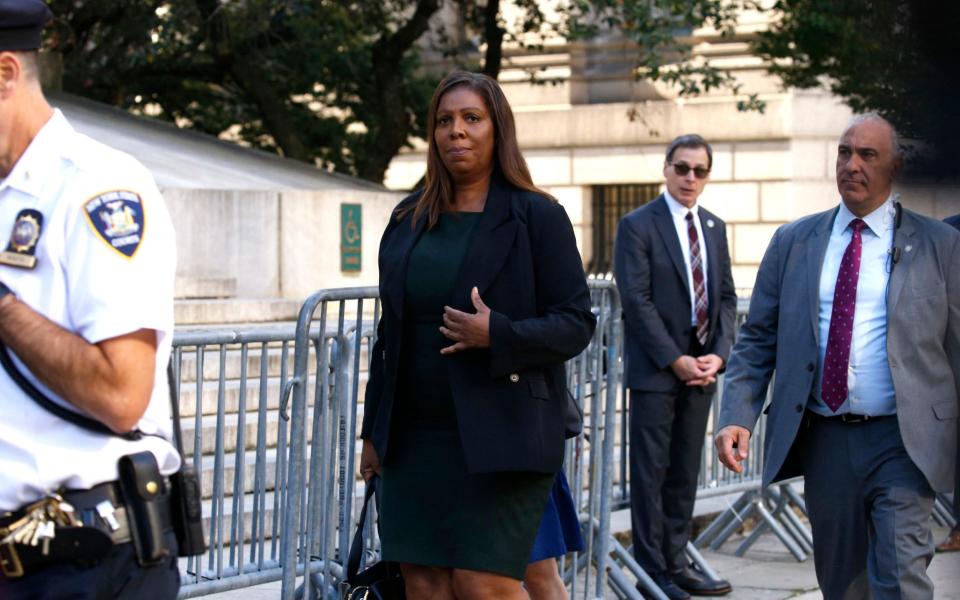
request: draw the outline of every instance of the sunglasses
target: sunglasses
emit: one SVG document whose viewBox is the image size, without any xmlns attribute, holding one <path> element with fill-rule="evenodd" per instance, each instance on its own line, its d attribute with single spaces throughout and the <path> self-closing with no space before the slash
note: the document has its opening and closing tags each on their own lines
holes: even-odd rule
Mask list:
<svg viewBox="0 0 960 600">
<path fill-rule="evenodd" d="M 672 163 L 674 171 L 679 177 L 685 177 L 692 169 L 697 179 L 703 179 L 707 178 L 711 169 L 699 167 L 692 167 L 685 163 Z"/>
</svg>

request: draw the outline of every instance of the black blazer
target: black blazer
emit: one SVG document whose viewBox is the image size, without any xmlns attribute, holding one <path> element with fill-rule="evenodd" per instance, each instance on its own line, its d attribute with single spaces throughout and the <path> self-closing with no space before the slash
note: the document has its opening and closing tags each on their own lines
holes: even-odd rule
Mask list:
<svg viewBox="0 0 960 600">
<path fill-rule="evenodd" d="M 474 312 L 469 290 L 476 285 L 483 300 L 490 309 L 490 348 L 462 352 L 446 357 L 460 435 L 470 473 L 501 471 L 557 472 L 562 466 L 564 442 L 564 407 L 567 394 L 564 362 L 580 353 L 590 342 L 596 322 L 572 226 L 562 206 L 541 195 L 514 188 L 495 172 L 484 209 L 448 304 L 459 310 Z M 404 293 L 409 253 L 425 229 L 425 216 L 412 228 L 412 211 L 401 220 L 392 217 L 381 239 L 379 255 L 380 291 L 383 307 L 378 338 L 374 346 L 367 387 L 361 437 L 371 440 L 382 461 L 389 453 L 389 436 L 402 344 Z M 419 192 L 402 201 L 397 210 L 417 202 Z"/>
<path fill-rule="evenodd" d="M 665 197 L 661 194 L 657 199 L 627 214 L 620 222 L 615 242 L 614 268 L 625 319 L 625 355 L 626 385 L 631 389 L 665 392 L 673 390 L 680 382 L 669 367 L 675 359 L 687 353 L 691 330 L 691 307 L 689 287 L 681 246 Z M 698 211 L 707 254 L 709 332 L 704 353 L 715 353 L 727 362 L 735 333 L 737 304 L 724 222 L 701 206 Z"/>
</svg>

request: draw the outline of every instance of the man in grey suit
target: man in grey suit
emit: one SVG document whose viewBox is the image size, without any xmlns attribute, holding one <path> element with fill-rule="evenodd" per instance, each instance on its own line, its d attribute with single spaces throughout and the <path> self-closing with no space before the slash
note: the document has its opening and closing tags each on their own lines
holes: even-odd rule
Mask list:
<svg viewBox="0 0 960 600">
<path fill-rule="evenodd" d="M 855 118 L 840 137 L 836 167 L 840 206 L 784 226 L 775 233 L 759 268 L 747 321 L 741 330 L 727 367 L 719 429 L 715 440 L 720 460 L 733 471 L 741 472 L 751 431 L 761 413 L 771 376 L 776 372 L 765 434 L 763 484 L 804 474 L 805 498 L 813 532 L 816 573 L 826 600 L 906 598 L 912 600 L 933 598 L 933 585 L 925 571 L 934 551 L 929 522 L 935 492 L 952 490 L 956 469 L 960 375 L 960 233 L 941 222 L 901 209 L 891 190 L 902 163 L 893 126 L 874 113 Z"/>
<path fill-rule="evenodd" d="M 953 501 L 953 515 L 956 522 L 952 529 L 945 540 L 936 546 L 936 552 L 960 552 L 960 448 L 958 448 L 957 472 L 954 490 Z M 956 229 L 960 230 L 960 214 L 945 218 L 944 222 L 952 226 Z"/>
<path fill-rule="evenodd" d="M 710 579 L 690 565 L 684 551 L 689 538 L 702 447 L 717 373 L 721 370 L 732 346 L 737 302 L 732 276 L 724 221 L 696 204 L 712 168 L 712 149 L 698 134 L 675 138 L 668 148 L 663 169 L 667 191 L 652 202 L 626 215 L 620 222 L 615 243 L 615 273 L 626 323 L 625 346 L 626 383 L 630 391 L 630 459 L 633 548 L 637 560 L 670 599 L 689 599 L 689 594 L 724 595 L 732 589 L 727 581 Z"/>
</svg>

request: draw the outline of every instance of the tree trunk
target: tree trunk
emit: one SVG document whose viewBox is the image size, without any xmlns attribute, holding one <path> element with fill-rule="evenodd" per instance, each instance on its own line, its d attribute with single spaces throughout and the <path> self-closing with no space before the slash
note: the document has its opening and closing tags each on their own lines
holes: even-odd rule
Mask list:
<svg viewBox="0 0 960 600">
<path fill-rule="evenodd" d="M 392 35 L 383 37 L 372 47 L 373 85 L 367 100 L 372 106 L 371 114 L 380 115 L 376 124 L 368 124 L 366 152 L 356 166 L 359 177 L 378 183 L 382 182 L 391 161 L 408 140 L 412 127 L 412 115 L 406 110 L 402 101 L 403 87 L 401 64 L 406 54 L 427 29 L 430 17 L 439 9 L 440 0 L 418 0 L 414 15 Z"/>
<path fill-rule="evenodd" d="M 263 68 L 255 51 L 237 51 L 237 45 L 232 39 L 229 23 L 222 5 L 216 0 L 197 0 L 196 5 L 207 23 L 206 36 L 211 46 L 211 53 L 220 67 L 228 73 L 258 107 L 263 118 L 263 125 L 286 157 L 309 162 L 313 159 L 290 116 L 290 112 L 285 99 L 276 93 L 275 88 L 271 83 L 269 72 Z"/>
<path fill-rule="evenodd" d="M 484 60 L 483 72 L 494 79 L 498 78 L 502 63 L 502 44 L 505 31 L 500 25 L 498 21 L 499 5 L 499 0 L 488 0 L 484 14 L 484 36 L 487 43 L 487 47 Z"/>
</svg>

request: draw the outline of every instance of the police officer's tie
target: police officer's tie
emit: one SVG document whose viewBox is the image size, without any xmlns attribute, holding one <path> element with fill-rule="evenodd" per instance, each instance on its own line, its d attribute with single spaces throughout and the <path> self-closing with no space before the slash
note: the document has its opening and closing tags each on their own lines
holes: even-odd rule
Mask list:
<svg viewBox="0 0 960 600">
<path fill-rule="evenodd" d="M 698 340 L 702 346 L 706 344 L 709 321 L 707 309 L 708 308 L 699 238 L 693 219 L 693 212 L 688 212 L 685 217 L 688 229 L 691 270 L 694 288 L 696 320 L 696 333 Z"/>
<path fill-rule="evenodd" d="M 862 250 L 862 231 L 867 225 L 862 219 L 855 219 L 850 222 L 852 237 L 843 255 L 836 282 L 821 385 L 821 399 L 835 413 L 848 396 L 848 369 L 856 302 L 856 298 Z"/>
</svg>

